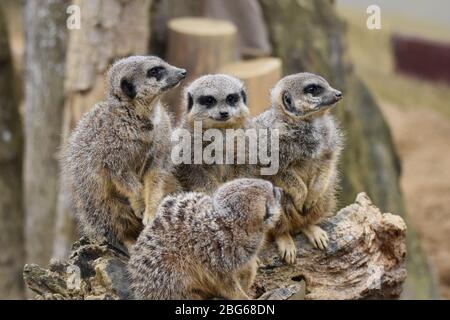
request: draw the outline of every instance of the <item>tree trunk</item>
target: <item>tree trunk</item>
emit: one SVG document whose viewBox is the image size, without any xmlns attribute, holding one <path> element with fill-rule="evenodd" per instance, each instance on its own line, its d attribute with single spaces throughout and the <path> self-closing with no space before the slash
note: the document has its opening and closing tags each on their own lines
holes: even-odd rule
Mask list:
<svg viewBox="0 0 450 320">
<path fill-rule="evenodd" d="M 46 263 L 52 254 L 54 221 L 55 217 L 58 182 L 58 171 L 57 150 L 60 144 L 62 117 L 62 107 L 64 103 L 64 94 L 63 89 L 67 31 L 66 24 L 66 11 L 69 1 L 46 0 L 42 1 L 28 0 L 25 5 L 26 56 L 25 61 L 25 106 L 24 110 L 25 130 L 25 159 L 24 170 L 25 212 L 26 226 L 25 230 L 26 248 L 26 260 L 41 263 Z"/>
<path fill-rule="evenodd" d="M 105 84 L 104 76 L 110 64 L 119 58 L 135 54 L 147 54 L 149 39 L 149 17 L 151 0 L 132 0 L 128 1 L 116 0 L 75 0 L 74 4 L 80 7 L 81 15 L 81 30 L 72 30 L 70 34 L 66 72 L 67 76 L 65 84 L 66 99 L 64 107 L 63 139 L 67 138 L 83 113 L 87 111 L 96 103 L 104 98 Z M 74 231 L 73 212 L 70 206 L 70 198 L 65 188 L 62 180 L 58 200 L 57 218 L 53 253 L 57 257 L 63 257 L 67 255 L 69 249 L 69 245 L 73 240 Z"/>
<path fill-rule="evenodd" d="M 341 163 L 342 180 L 341 204 L 348 204 L 358 192 L 365 190 L 378 206 L 385 212 L 394 212 L 401 215 L 408 221 L 399 185 L 400 167 L 388 127 L 379 108 L 367 88 L 354 74 L 345 54 L 345 44 L 342 37 L 344 33 L 343 27 L 330 1 L 326 0 L 315 1 L 311 0 L 300 1 L 290 0 L 273 1 L 269 0 L 260 0 L 266 20 L 275 55 L 282 59 L 285 73 L 292 73 L 306 71 L 320 74 L 327 78 L 333 86 L 344 92 L 344 98 L 337 108 L 337 114 L 346 133 L 346 146 Z M 424 256 L 418 244 L 418 239 L 410 224 L 407 237 L 408 245 L 408 277 L 406 286 L 405 297 L 416 298 L 431 298 L 436 296 L 434 285 Z"/>
<path fill-rule="evenodd" d="M 22 191 L 22 130 L 17 101 L 14 95 L 14 84 L 12 80 L 14 76 L 11 56 L 2 4 L 0 4 L 0 49 L 0 98 L 0 249 L 0 299 L 23 299 L 24 289 L 21 272 L 24 261 L 23 224 Z"/>
<path fill-rule="evenodd" d="M 330 242 L 326 251 L 313 248 L 305 236 L 301 234 L 294 238 L 298 249 L 296 265 L 287 265 L 282 262 L 274 243 L 263 249 L 260 254 L 261 262 L 255 282 L 249 293 L 252 298 L 259 299 L 361 299 L 398 298 L 402 290 L 402 286 L 406 277 L 405 262 L 405 238 L 406 226 L 401 217 L 389 213 L 383 214 L 371 202 L 365 194 L 361 192 L 353 204 L 343 209 L 332 218 L 324 222 L 322 226 L 330 236 Z M 132 297 L 129 291 L 130 285 L 126 271 L 127 257 L 111 248 L 105 243 L 91 243 L 84 238 L 75 244 L 69 260 L 63 262 L 53 261 L 49 270 L 42 268 L 35 264 L 26 265 L 24 269 L 24 278 L 29 288 L 38 294 L 35 298 L 40 299 L 127 299 Z"/>
</svg>

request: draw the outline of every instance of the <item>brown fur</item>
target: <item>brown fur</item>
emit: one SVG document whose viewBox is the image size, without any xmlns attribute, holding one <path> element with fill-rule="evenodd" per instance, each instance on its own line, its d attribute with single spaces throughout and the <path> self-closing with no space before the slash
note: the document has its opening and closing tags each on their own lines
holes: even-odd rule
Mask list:
<svg viewBox="0 0 450 320">
<path fill-rule="evenodd" d="M 328 238 L 325 232 L 315 225 L 325 218 L 333 214 L 336 206 L 335 193 L 337 182 L 337 165 L 342 146 L 342 137 L 333 117 L 329 112 L 330 108 L 342 97 L 341 93 L 330 86 L 325 79 L 311 73 L 302 73 L 288 76 L 279 81 L 272 93 L 273 107 L 254 119 L 256 128 L 273 129 L 278 129 L 280 138 L 280 168 L 277 174 L 266 178 L 285 191 L 283 203 L 284 212 L 276 228 L 270 233 L 277 242 L 280 252 L 288 263 L 295 263 L 296 249 L 291 235 L 300 231 L 304 232 L 312 243 L 323 250 L 327 245 Z"/>
<path fill-rule="evenodd" d="M 270 183 L 259 179 L 239 179 L 222 185 L 212 197 L 202 193 L 181 193 L 171 196 L 167 196 L 161 205 L 153 222 L 145 228 L 132 250 L 128 268 L 131 280 L 132 291 L 136 299 L 208 299 L 216 297 L 228 299 L 248 299 L 247 291 L 253 282 L 257 267 L 256 256 L 265 238 L 267 230 L 273 227 L 279 216 L 279 210 L 281 191 Z"/>
<path fill-rule="evenodd" d="M 68 182 L 79 225 L 83 233 L 94 238 L 104 238 L 113 243 L 129 244 L 135 241 L 143 227 L 142 218 L 150 220 L 163 196 L 162 188 L 166 177 L 171 175 L 169 156 L 171 126 L 169 118 L 159 100 L 164 93 L 179 82 L 185 75 L 185 71 L 174 67 L 156 57 L 134 56 L 117 61 L 111 68 L 108 74 L 108 86 L 106 99 L 94 106 L 92 110 L 84 115 L 71 135 L 63 151 L 62 162 L 63 173 Z M 155 76 L 150 75 L 150 70 L 156 67 L 163 68 L 164 72 Z"/>
</svg>

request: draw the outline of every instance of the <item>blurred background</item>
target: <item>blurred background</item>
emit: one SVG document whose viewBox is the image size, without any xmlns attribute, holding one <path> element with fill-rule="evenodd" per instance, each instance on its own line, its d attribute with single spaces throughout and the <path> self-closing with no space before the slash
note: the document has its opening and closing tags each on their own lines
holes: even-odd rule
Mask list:
<svg viewBox="0 0 450 320">
<path fill-rule="evenodd" d="M 226 72 L 241 78 L 248 85 L 251 114 L 256 115 L 268 106 L 268 91 L 283 75 L 305 71 L 321 74 L 336 88 L 344 92 L 344 99 L 334 111 L 346 133 L 346 147 L 340 166 L 342 177 L 340 200 L 341 207 L 353 202 L 358 192 L 365 191 L 382 211 L 401 215 L 408 224 L 407 280 L 402 298 L 427 299 L 450 298 L 450 102 L 450 3 L 445 0 L 434 0 L 433 5 L 421 0 L 376 1 L 353 0 L 111 0 L 1 0 L 0 8 L 0 299 L 26 298 L 22 277 L 24 263 L 37 263 L 45 267 L 51 258 L 65 258 L 69 252 L 71 243 L 78 237 L 64 181 L 59 180 L 58 151 L 81 115 L 104 97 L 104 76 L 109 65 L 117 59 L 131 54 L 155 54 L 189 71 L 189 78 L 184 84 L 205 73 Z M 165 98 L 176 120 L 182 113 L 180 90 Z"/>
</svg>

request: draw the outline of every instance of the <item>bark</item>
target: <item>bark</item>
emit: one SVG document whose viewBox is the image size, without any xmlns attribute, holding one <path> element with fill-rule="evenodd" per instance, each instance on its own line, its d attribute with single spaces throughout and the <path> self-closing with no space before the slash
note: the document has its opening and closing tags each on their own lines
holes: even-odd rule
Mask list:
<svg viewBox="0 0 450 320">
<path fill-rule="evenodd" d="M 365 194 L 360 193 L 355 203 L 343 209 L 334 217 L 323 223 L 322 227 L 330 233 L 330 244 L 325 252 L 312 247 L 304 235 L 298 235 L 295 239 L 298 250 L 296 265 L 291 266 L 283 264 L 273 243 L 260 254 L 262 264 L 259 269 L 255 283 L 251 290 L 251 296 L 256 299 L 355 299 L 398 298 L 402 290 L 402 285 L 406 277 L 405 261 L 406 245 L 405 240 L 406 226 L 401 217 L 389 213 L 383 214 L 371 202 Z M 133 297 L 129 291 L 129 284 L 125 269 L 128 257 L 110 248 L 104 243 L 92 243 L 84 238 L 75 244 L 68 262 L 52 261 L 50 269 L 45 269 L 35 264 L 24 266 L 24 277 L 27 284 L 36 294 L 36 299 L 128 299 Z"/>
<path fill-rule="evenodd" d="M 377 104 L 368 89 L 354 74 L 345 52 L 344 29 L 330 1 L 324 0 L 315 1 L 311 0 L 300 1 L 290 0 L 271 1 L 267 0 L 260 0 L 268 27 L 275 55 L 282 59 L 285 74 L 306 71 L 321 74 L 335 87 L 344 92 L 344 100 L 338 105 L 337 114 L 346 133 L 346 146 L 341 163 L 342 179 L 341 204 L 349 203 L 359 191 L 365 190 L 378 206 L 384 211 L 394 212 L 401 215 L 408 220 L 399 186 L 400 166 L 392 141 L 390 131 Z M 412 227 L 408 230 L 408 277 L 405 297 L 414 298 L 429 298 L 436 297 L 435 286 L 416 234 Z"/>
<path fill-rule="evenodd" d="M 75 0 L 74 5 L 79 5 L 81 12 L 81 30 L 71 30 L 70 35 L 67 59 L 65 90 L 66 94 L 63 121 L 63 139 L 67 138 L 70 133 L 83 113 L 89 110 L 93 105 L 104 98 L 105 82 L 104 76 L 110 64 L 119 58 L 135 54 L 146 54 L 149 41 L 149 17 L 151 0 Z M 70 206 L 70 199 L 63 180 L 60 184 L 53 253 L 55 257 L 63 257 L 67 255 L 75 233 L 75 226 L 73 218 L 73 211 Z"/>
<path fill-rule="evenodd" d="M 22 137 L 21 119 L 18 110 L 18 104 L 14 92 L 14 75 L 11 56 L 2 4 L 0 4 L 0 49 L 0 98 L 0 249 L 0 299 L 16 299 L 23 298 L 24 289 L 21 272 L 24 261 L 23 222 L 22 193 L 22 148 L 23 144 Z"/>
<path fill-rule="evenodd" d="M 57 150 L 60 144 L 62 117 L 62 110 L 64 99 L 63 89 L 67 31 L 66 24 L 66 11 L 69 1 L 48 0 L 42 1 L 35 1 L 31 0 L 26 2 L 25 7 L 26 54 L 25 63 L 25 107 L 24 111 L 25 129 L 25 152 L 24 177 L 26 232 L 26 260 L 41 263 L 46 263 L 52 254 L 54 221 L 55 217 L 58 185 L 58 171 Z"/>
</svg>

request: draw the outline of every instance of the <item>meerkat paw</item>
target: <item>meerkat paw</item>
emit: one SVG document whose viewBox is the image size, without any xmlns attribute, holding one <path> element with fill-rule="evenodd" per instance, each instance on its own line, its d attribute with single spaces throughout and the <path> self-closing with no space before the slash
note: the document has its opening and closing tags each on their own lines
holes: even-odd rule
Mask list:
<svg viewBox="0 0 450 320">
<path fill-rule="evenodd" d="M 319 249 L 324 250 L 327 248 L 329 239 L 326 231 L 325 231 L 321 228 L 318 226 L 314 225 L 310 225 L 302 230 L 302 231 L 306 236 L 310 242 L 314 247 Z"/>
<path fill-rule="evenodd" d="M 292 198 L 292 204 L 295 208 L 297 212 L 302 212 L 302 211 L 304 207 L 305 200 L 303 198 L 299 197 L 294 197 L 296 198 Z"/>
<path fill-rule="evenodd" d="M 130 204 L 132 209 L 134 213 L 137 218 L 142 219 L 145 209 L 145 204 L 143 200 L 139 198 L 131 198 L 130 200 Z"/>
<path fill-rule="evenodd" d="M 144 225 L 145 226 L 149 225 L 152 221 L 154 217 L 155 213 L 155 211 L 151 209 L 147 208 L 144 213 L 142 220 L 142 221 Z"/>
<path fill-rule="evenodd" d="M 308 212 L 310 209 L 316 205 L 318 201 L 318 197 L 308 196 L 303 205 L 302 210 L 304 213 Z"/>
<path fill-rule="evenodd" d="M 295 264 L 296 261 L 297 249 L 294 242 L 292 238 L 289 234 L 283 234 L 276 239 L 276 243 L 280 254 L 283 259 L 287 264 L 291 264 L 291 265 Z"/>
</svg>

